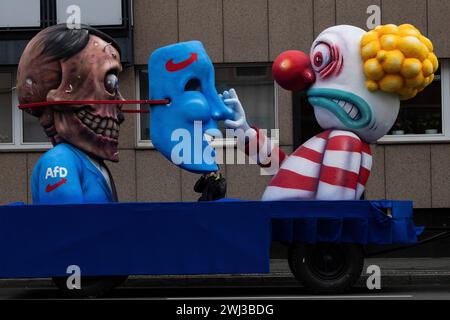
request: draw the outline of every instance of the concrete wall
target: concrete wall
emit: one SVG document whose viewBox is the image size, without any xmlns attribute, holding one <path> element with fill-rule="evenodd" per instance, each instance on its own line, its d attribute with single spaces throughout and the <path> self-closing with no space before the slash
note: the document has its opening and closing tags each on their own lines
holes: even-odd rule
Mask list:
<svg viewBox="0 0 450 320">
<path fill-rule="evenodd" d="M 202 41 L 215 63 L 241 62 L 271 62 L 280 52 L 291 48 L 309 51 L 310 43 L 324 28 L 337 24 L 352 24 L 365 28 L 367 6 L 378 3 L 382 9 L 383 23 L 399 23 L 408 22 L 416 25 L 436 43 L 436 50 L 440 58 L 450 58 L 450 38 L 447 33 L 450 28 L 450 1 L 441 0 L 264 0 L 134 0 L 134 24 L 135 64 L 146 65 L 149 53 L 158 47 L 179 41 L 197 39 Z M 374 145 L 374 166 L 367 193 L 369 198 L 413 199 L 417 207 L 450 207 L 450 144 L 416 144 L 412 145 Z M 180 201 L 195 200 L 199 196 L 191 191 L 197 177 L 172 165 L 154 150 L 136 148 L 135 117 L 130 115 L 121 130 L 120 154 L 121 163 L 110 165 L 118 188 L 119 195 L 122 201 Z M 40 153 L 0 153 L 1 182 L 0 187 L 0 202 L 30 201 L 28 187 L 31 170 Z M 247 199 L 259 199 L 270 178 L 260 176 L 257 166 L 239 165 L 222 165 L 222 171 L 228 180 L 228 196 Z M 292 102 L 290 93 L 281 89 L 278 92 L 278 113 L 281 145 L 288 152 L 292 150 L 293 140 Z M 126 68 L 121 77 L 121 91 L 126 99 L 135 99 L 135 68 Z"/>
</svg>

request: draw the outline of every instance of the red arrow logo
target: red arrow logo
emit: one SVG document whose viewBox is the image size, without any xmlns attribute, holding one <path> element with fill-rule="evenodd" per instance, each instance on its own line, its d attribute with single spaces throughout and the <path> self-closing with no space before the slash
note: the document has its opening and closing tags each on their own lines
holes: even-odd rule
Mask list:
<svg viewBox="0 0 450 320">
<path fill-rule="evenodd" d="M 183 69 L 187 67 L 199 59 L 197 53 L 190 53 L 190 57 L 186 60 L 183 61 L 179 63 L 174 63 L 172 58 L 168 61 L 167 62 L 165 66 L 167 71 L 172 72 L 176 72 Z"/>
<path fill-rule="evenodd" d="M 51 192 L 60 186 L 66 183 L 68 179 L 64 178 L 57 183 L 53 185 L 48 184 L 45 190 L 47 193 Z"/>
</svg>

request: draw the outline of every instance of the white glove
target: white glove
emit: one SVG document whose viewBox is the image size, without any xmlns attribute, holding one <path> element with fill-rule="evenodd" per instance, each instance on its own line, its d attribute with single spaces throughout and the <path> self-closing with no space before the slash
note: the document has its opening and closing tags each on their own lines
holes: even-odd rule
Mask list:
<svg viewBox="0 0 450 320">
<path fill-rule="evenodd" d="M 239 99 L 234 89 L 230 89 L 229 91 L 224 91 L 222 95 L 219 95 L 223 101 L 226 106 L 234 112 L 234 120 L 225 120 L 224 123 L 227 129 L 242 129 L 245 133 L 249 129 L 251 129 L 246 120 L 245 112 Z"/>
</svg>

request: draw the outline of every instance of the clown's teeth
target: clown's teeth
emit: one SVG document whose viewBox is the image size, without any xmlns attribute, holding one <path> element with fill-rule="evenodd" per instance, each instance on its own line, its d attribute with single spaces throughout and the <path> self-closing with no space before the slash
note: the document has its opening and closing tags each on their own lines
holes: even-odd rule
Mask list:
<svg viewBox="0 0 450 320">
<path fill-rule="evenodd" d="M 351 110 L 352 111 L 354 107 L 352 104 L 348 103 L 346 103 L 343 108 L 344 108 L 344 110 L 348 113 L 346 114 L 350 114 Z"/>
<path fill-rule="evenodd" d="M 103 134 L 104 136 L 109 137 L 111 136 L 111 130 L 110 129 L 106 129 L 104 133 Z"/>
<path fill-rule="evenodd" d="M 94 120 L 94 122 L 98 123 L 97 124 L 101 122 L 101 118 L 99 117 L 95 117 Z"/>
<path fill-rule="evenodd" d="M 352 108 L 348 114 L 349 114 L 349 115 L 352 119 L 358 114 L 358 110 L 356 108 L 352 107 Z"/>
<path fill-rule="evenodd" d="M 361 118 L 360 113 L 357 107 L 354 105 L 348 102 L 340 100 L 333 99 L 332 101 L 339 105 L 349 116 L 352 120 L 357 120 Z"/>
<path fill-rule="evenodd" d="M 354 115 L 353 120 L 359 120 L 361 117 L 360 113 L 358 111 L 355 116 Z"/>
<path fill-rule="evenodd" d="M 107 125 L 107 129 L 112 129 L 113 127 L 114 122 L 113 121 L 112 119 L 109 119 Z"/>
<path fill-rule="evenodd" d="M 94 131 L 98 134 L 99 134 L 103 133 L 104 129 L 100 128 L 99 128 Z"/>
</svg>

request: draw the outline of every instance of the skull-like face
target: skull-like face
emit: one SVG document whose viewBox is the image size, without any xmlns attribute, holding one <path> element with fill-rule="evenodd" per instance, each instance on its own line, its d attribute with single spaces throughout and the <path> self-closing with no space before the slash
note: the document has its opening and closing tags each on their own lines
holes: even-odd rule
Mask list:
<svg viewBox="0 0 450 320">
<path fill-rule="evenodd" d="M 118 88 L 118 74 L 122 71 L 119 52 L 109 43 L 94 35 L 89 35 L 89 40 L 87 44 L 81 51 L 67 59 L 52 62 L 47 64 L 46 69 L 35 65 L 40 63 L 45 65 L 45 57 L 40 56 L 41 61 L 29 53 L 33 47 L 32 42 L 23 54 L 19 68 L 17 85 L 19 93 L 19 99 L 21 103 L 46 101 L 89 100 L 123 100 Z M 54 145 L 64 141 L 77 147 L 93 157 L 118 162 L 118 141 L 120 124 L 123 120 L 121 105 L 84 104 L 86 105 L 64 105 L 48 107 L 38 114 L 40 122 Z M 45 84 L 39 83 L 46 80 Z"/>
<path fill-rule="evenodd" d="M 59 87 L 50 91 L 47 96 L 47 101 L 70 100 L 123 100 L 118 90 L 118 75 L 121 71 L 120 56 L 116 49 L 98 37 L 91 35 L 88 44 L 85 49 L 73 57 L 61 63 L 62 69 L 62 79 Z M 55 130 L 62 139 L 99 158 L 118 162 L 118 154 L 117 150 L 120 124 L 122 116 L 119 119 L 120 105 L 84 105 L 67 108 L 56 108 L 54 115 Z"/>
</svg>

